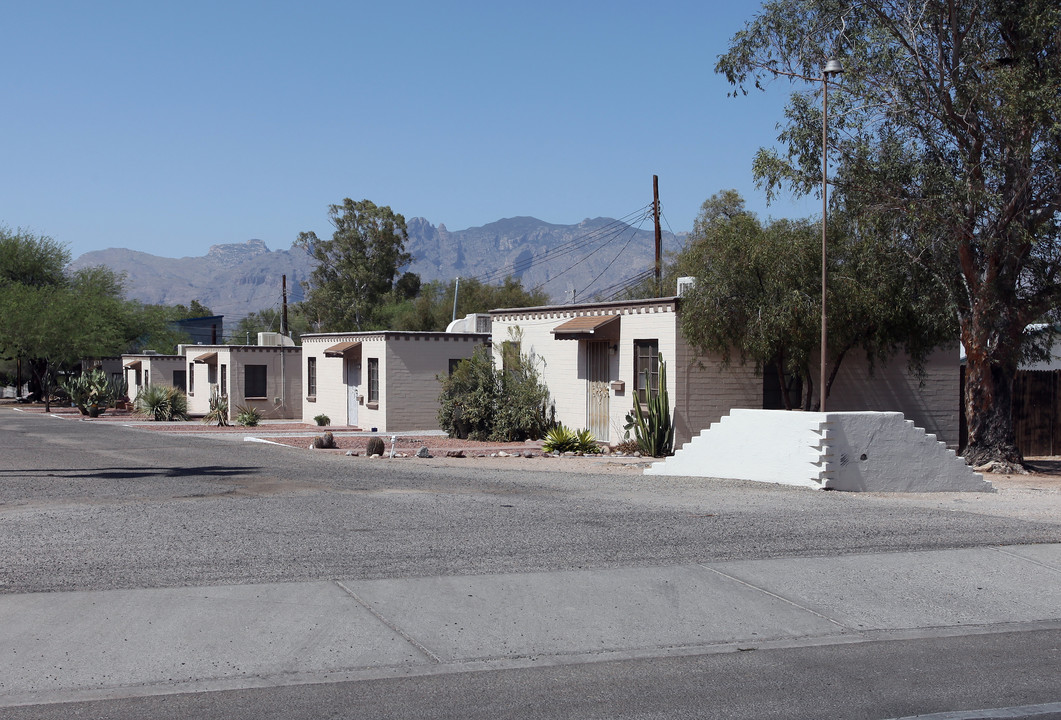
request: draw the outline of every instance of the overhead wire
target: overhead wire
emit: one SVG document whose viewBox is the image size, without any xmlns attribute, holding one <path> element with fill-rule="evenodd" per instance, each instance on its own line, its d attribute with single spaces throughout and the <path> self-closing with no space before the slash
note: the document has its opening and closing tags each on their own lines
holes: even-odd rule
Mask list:
<svg viewBox="0 0 1061 720">
<path fill-rule="evenodd" d="M 632 223 L 643 219 L 650 204 L 627 215 L 604 225 L 531 257 L 502 268 L 475 276 L 474 279 L 484 283 L 494 282 L 515 274 L 521 274 L 545 262 L 555 262 L 560 259 L 577 253 L 592 245 L 606 245 L 629 229 Z"/>
</svg>

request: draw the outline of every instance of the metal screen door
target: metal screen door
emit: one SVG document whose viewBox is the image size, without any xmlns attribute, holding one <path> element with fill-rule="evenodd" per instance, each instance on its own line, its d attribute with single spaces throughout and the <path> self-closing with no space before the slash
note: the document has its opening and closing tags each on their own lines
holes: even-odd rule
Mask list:
<svg viewBox="0 0 1061 720">
<path fill-rule="evenodd" d="M 609 441 L 609 399 L 610 395 L 609 384 L 609 369 L 608 342 L 591 341 L 587 343 L 586 355 L 587 363 L 587 426 L 597 441 Z"/>
</svg>

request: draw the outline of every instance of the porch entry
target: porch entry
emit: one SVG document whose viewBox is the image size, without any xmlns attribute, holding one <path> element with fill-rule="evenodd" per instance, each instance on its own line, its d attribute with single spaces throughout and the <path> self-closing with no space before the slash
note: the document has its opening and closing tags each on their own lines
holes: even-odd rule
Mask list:
<svg viewBox="0 0 1061 720">
<path fill-rule="evenodd" d="M 587 427 L 597 441 L 609 442 L 610 409 L 609 366 L 609 341 L 587 341 L 586 346 L 587 376 Z"/>
<path fill-rule="evenodd" d="M 344 361 L 347 390 L 347 424 L 351 426 L 358 426 L 358 409 L 359 401 L 358 392 L 361 376 L 361 360 L 360 356 L 354 357 L 347 356 Z"/>
</svg>

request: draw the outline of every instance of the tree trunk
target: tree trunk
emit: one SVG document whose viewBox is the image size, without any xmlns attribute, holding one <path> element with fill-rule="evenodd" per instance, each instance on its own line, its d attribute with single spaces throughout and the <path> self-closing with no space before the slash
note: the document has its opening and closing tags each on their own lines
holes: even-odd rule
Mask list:
<svg viewBox="0 0 1061 720">
<path fill-rule="evenodd" d="M 1012 418 L 1012 398 L 1015 370 L 990 361 L 980 353 L 967 353 L 966 380 L 964 403 L 968 430 L 968 442 L 963 455 L 970 466 L 977 467 L 991 464 L 994 472 L 1021 473 L 1026 472 L 1021 454 L 1016 446 Z"/>
</svg>

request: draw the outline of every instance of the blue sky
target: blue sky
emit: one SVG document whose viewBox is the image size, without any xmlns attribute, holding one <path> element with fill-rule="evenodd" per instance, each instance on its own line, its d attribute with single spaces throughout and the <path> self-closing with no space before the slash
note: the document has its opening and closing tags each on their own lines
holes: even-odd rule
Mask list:
<svg viewBox="0 0 1061 720">
<path fill-rule="evenodd" d="M 764 94 L 728 99 L 729 86 L 712 69 L 731 37 L 760 6 L 756 3 L 675 2 L 369 2 L 57 2 L 38 0 L 4 6 L 0 66 L 0 159 L 0 224 L 46 234 L 68 245 L 74 257 L 91 250 L 122 246 L 170 257 L 203 255 L 211 245 L 260 238 L 272 249 L 286 249 L 303 229 L 330 236 L 326 207 L 347 197 L 372 200 L 455 231 L 522 214 L 565 225 L 598 216 L 622 217 L 651 202 L 652 174 L 658 175 L 666 229 L 688 231 L 704 199 L 732 186 L 763 216 L 812 216 L 815 200 L 780 201 L 769 207 L 751 179 L 751 159 L 757 147 L 774 144 L 789 85 L 777 82 Z"/>
</svg>

